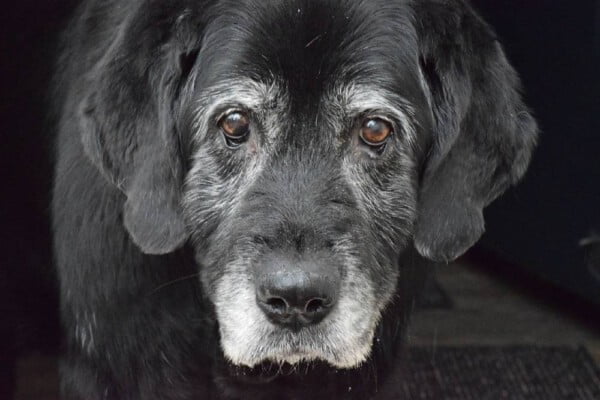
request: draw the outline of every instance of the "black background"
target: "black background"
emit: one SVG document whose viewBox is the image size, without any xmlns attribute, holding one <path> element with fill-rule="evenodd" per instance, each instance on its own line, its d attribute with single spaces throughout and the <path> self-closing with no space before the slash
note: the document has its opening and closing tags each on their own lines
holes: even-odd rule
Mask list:
<svg viewBox="0 0 600 400">
<path fill-rule="evenodd" d="M 519 1 L 515 0 L 491 1 L 478 0 L 473 2 L 495 28 L 504 44 L 509 58 L 522 77 L 526 101 L 533 110 L 541 129 L 540 142 L 532 163 L 522 183 L 486 210 L 487 232 L 481 244 L 499 253 L 506 259 L 559 286 L 579 294 L 600 305 L 600 267 L 597 257 L 594 265 L 589 265 L 592 249 L 580 246 L 580 240 L 595 234 L 600 236 L 600 115 L 600 0 L 560 1 Z M 596 257 L 600 246 L 599 242 L 595 246 Z"/>
</svg>

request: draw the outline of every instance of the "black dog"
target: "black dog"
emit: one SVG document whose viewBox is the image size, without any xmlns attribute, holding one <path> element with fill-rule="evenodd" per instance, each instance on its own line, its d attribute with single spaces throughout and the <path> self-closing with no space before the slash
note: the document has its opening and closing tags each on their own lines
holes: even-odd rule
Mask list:
<svg viewBox="0 0 600 400">
<path fill-rule="evenodd" d="M 61 366 L 62 390 L 66 399 L 331 398 L 392 397 L 384 379 L 398 362 L 397 349 L 412 303 L 427 269 L 425 260 L 450 262 L 469 248 L 484 231 L 482 209 L 524 174 L 536 139 L 536 125 L 519 95 L 519 81 L 490 28 L 462 0 L 279 0 L 118 0 L 90 0 L 83 3 L 67 32 L 56 81 L 58 131 L 53 210 L 54 237 L 67 351 Z"/>
</svg>

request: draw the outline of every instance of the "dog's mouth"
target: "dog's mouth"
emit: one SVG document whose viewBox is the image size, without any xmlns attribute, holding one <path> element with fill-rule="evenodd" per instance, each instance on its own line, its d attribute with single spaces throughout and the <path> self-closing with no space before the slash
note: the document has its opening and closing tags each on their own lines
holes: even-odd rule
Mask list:
<svg viewBox="0 0 600 400">
<path fill-rule="evenodd" d="M 228 362 L 241 368 L 247 373 L 252 375 L 259 371 L 268 375 L 274 371 L 285 372 L 288 368 L 292 370 L 305 368 L 307 365 L 322 364 L 334 369 L 353 369 L 358 367 L 369 358 L 372 346 L 373 330 L 369 329 L 361 335 L 350 340 L 340 338 L 338 333 L 330 325 L 329 329 L 321 329 L 296 333 L 282 332 L 277 329 L 264 335 L 263 339 L 247 344 L 252 348 L 245 348 L 241 350 L 232 344 L 231 338 L 225 338 L 222 344 L 225 355 Z"/>
<path fill-rule="evenodd" d="M 322 363 L 334 368 L 340 368 L 336 359 L 332 359 L 331 355 L 319 349 L 309 349 L 293 348 L 268 355 L 264 360 L 253 368 L 259 367 L 263 369 L 267 367 L 276 366 L 281 369 L 283 374 L 288 369 L 294 370 L 294 369 L 309 365 L 316 363 Z"/>
</svg>

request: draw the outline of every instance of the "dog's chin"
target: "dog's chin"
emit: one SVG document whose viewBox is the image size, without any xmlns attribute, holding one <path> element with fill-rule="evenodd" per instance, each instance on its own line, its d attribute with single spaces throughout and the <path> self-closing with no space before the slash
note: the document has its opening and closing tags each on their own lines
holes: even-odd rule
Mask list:
<svg viewBox="0 0 600 400">
<path fill-rule="evenodd" d="M 263 358 L 258 358 L 251 360 L 234 360 L 228 357 L 228 359 L 233 365 L 248 368 L 255 368 L 262 365 L 270 365 L 287 366 L 293 368 L 302 365 L 308 365 L 313 363 L 320 364 L 325 364 L 336 369 L 352 369 L 358 367 L 367 360 L 370 354 L 370 349 L 362 352 L 359 357 L 354 353 L 349 357 L 344 358 L 338 357 L 332 354 L 328 354 L 317 351 L 292 351 L 270 354 Z"/>
<path fill-rule="evenodd" d="M 314 364 L 325 365 L 335 369 L 352 369 L 360 367 L 370 357 L 374 332 L 374 328 L 370 333 L 366 334 L 360 343 L 353 343 L 350 347 L 338 348 L 332 343 L 326 340 L 319 343 L 308 343 L 302 340 L 290 340 L 282 339 L 277 343 L 268 343 L 269 341 L 256 345 L 255 348 L 240 349 L 239 343 L 235 343 L 223 337 L 222 348 L 226 359 L 234 366 L 252 369 L 267 365 L 287 366 L 292 369 L 301 366 Z"/>
</svg>

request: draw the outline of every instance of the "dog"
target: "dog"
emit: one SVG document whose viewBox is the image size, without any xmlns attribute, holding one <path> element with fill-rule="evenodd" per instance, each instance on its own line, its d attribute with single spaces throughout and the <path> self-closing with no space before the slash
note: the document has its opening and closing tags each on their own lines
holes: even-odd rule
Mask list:
<svg viewBox="0 0 600 400">
<path fill-rule="evenodd" d="M 520 83 L 490 26 L 463 0 L 235 0 L 84 0 L 65 32 L 53 90 L 56 125 L 56 160 L 52 207 L 55 262 L 59 279 L 65 348 L 60 367 L 62 397 L 66 399 L 245 399 L 394 398 L 391 374 L 402 364 L 401 343 L 411 309 L 431 263 L 450 262 L 470 248 L 484 232 L 483 209 L 524 175 L 537 139 L 537 125 L 520 96 Z"/>
</svg>

